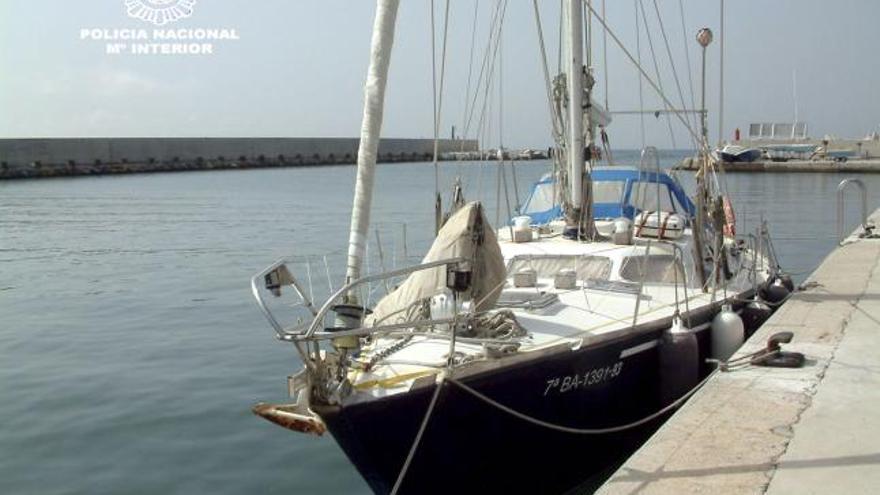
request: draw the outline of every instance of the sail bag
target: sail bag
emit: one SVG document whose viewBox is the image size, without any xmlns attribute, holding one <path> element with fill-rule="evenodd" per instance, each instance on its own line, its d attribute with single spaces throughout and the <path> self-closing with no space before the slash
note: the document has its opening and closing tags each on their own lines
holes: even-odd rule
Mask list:
<svg viewBox="0 0 880 495">
<path fill-rule="evenodd" d="M 472 274 L 470 288 L 461 295 L 460 301 L 471 300 L 471 311 L 485 311 L 495 306 L 506 277 L 506 266 L 495 233 L 486 219 L 481 202 L 470 202 L 458 209 L 444 224 L 422 263 L 460 257 L 467 259 L 470 263 Z M 427 318 L 426 309 L 432 296 L 447 292 L 447 266 L 439 266 L 412 273 L 402 284 L 379 301 L 367 323 L 373 325 L 399 323 Z"/>
</svg>

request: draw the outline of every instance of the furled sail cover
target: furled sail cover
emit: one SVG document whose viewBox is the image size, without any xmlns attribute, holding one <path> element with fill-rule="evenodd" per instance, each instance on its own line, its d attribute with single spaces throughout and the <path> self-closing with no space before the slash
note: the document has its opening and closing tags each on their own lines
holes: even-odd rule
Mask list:
<svg viewBox="0 0 880 495">
<path fill-rule="evenodd" d="M 471 310 L 482 311 L 493 308 L 500 293 L 500 287 L 506 277 L 506 269 L 501 251 L 495 234 L 485 217 L 481 203 L 471 202 L 462 207 L 452 215 L 440 230 L 432 246 L 424 258 L 423 263 L 459 257 L 470 259 L 473 272 L 471 288 L 463 297 L 479 304 Z M 417 320 L 428 316 L 425 310 L 431 297 L 449 291 L 446 287 L 446 266 L 441 266 L 412 273 L 400 286 L 378 302 L 367 324 L 373 325 L 397 323 Z"/>
</svg>

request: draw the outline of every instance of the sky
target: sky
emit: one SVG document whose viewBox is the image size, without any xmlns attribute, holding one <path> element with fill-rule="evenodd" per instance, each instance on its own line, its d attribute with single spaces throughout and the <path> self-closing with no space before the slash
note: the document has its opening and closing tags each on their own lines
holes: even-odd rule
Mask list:
<svg viewBox="0 0 880 495">
<path fill-rule="evenodd" d="M 375 3 L 369 0 L 196 0 L 190 17 L 164 25 L 163 29 L 232 28 L 240 39 L 215 41 L 211 55 L 108 55 L 106 45 L 120 40 L 81 39 L 83 30 L 144 29 L 150 32 L 157 26 L 127 15 L 125 4 L 144 0 L 0 0 L 0 137 L 346 137 L 359 135 L 365 78 Z M 723 137 L 729 138 L 737 126 L 745 133 L 749 122 L 791 122 L 797 109 L 799 120 L 807 122 L 811 136 L 831 135 L 857 137 L 880 130 L 880 65 L 878 61 L 880 2 L 873 0 L 727 0 L 725 4 Z M 488 125 L 482 136 L 486 145 L 545 148 L 551 144 L 548 108 L 532 1 L 509 0 L 499 46 L 501 83 L 493 83 Z M 653 0 L 642 0 L 666 96 L 678 107 L 681 102 L 662 36 L 665 31 L 687 107 L 691 107 L 691 84 L 699 104 L 699 48 L 693 38 L 699 27 L 709 26 L 716 34 L 706 53 L 710 140 L 717 140 L 719 129 L 720 0 L 655 0 L 665 29 L 661 31 Z M 390 72 L 383 135 L 390 137 L 431 137 L 433 133 L 430 0 L 401 0 Z M 469 67 L 474 81 L 488 38 L 491 14 L 498 0 L 451 0 L 440 134 L 448 137 L 452 124 L 463 130 Z M 639 109 L 639 77 L 634 66 L 610 39 L 604 59 L 601 26 L 593 23 L 593 66 L 599 82 L 594 98 L 614 110 Z M 636 0 L 607 0 L 606 17 L 611 31 L 636 55 Z M 644 143 L 662 148 L 688 147 L 687 131 L 676 122 L 671 136 L 665 118 L 646 117 Z M 619 114 L 608 130 L 613 147 L 636 148 L 643 144 L 639 117 Z M 551 70 L 556 71 L 559 1 L 539 0 Z M 642 66 L 656 80 L 647 33 L 640 31 Z M 660 99 L 645 83 L 642 109 L 663 108 Z M 434 1 L 438 52 L 441 38 L 445 0 Z M 474 67 L 470 62 L 472 34 L 475 40 Z M 601 15 L 602 0 L 591 0 Z"/>
</svg>

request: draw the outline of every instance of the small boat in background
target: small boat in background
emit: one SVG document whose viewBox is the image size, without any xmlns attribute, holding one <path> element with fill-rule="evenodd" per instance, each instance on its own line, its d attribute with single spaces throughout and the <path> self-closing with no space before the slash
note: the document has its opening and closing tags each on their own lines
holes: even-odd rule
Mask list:
<svg viewBox="0 0 880 495">
<path fill-rule="evenodd" d="M 771 161 L 783 162 L 790 160 L 807 160 L 812 158 L 819 146 L 811 143 L 786 143 L 782 144 L 770 144 L 760 147 Z"/>
<path fill-rule="evenodd" d="M 855 158 L 858 156 L 855 150 L 849 149 L 827 149 L 824 147 L 818 147 L 816 153 L 818 157 L 839 162 L 845 162 L 849 159 Z"/>
<path fill-rule="evenodd" d="M 728 162 L 754 162 L 762 157 L 762 151 L 755 148 L 749 148 L 737 145 L 725 145 L 724 147 L 717 149 L 713 152 L 719 161 Z"/>
</svg>

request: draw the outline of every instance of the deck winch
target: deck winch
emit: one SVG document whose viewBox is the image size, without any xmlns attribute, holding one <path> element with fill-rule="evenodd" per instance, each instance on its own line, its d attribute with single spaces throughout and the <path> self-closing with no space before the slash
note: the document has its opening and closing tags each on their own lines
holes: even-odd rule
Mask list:
<svg viewBox="0 0 880 495">
<path fill-rule="evenodd" d="M 342 303 L 332 306 L 331 310 L 335 313 L 334 322 L 334 326 L 325 328 L 327 332 L 336 332 L 355 329 L 362 326 L 365 316 L 369 315 L 371 311 L 359 305 L 355 304 Z M 333 346 L 339 349 L 346 349 L 350 350 L 359 348 L 360 342 L 358 336 L 345 336 L 332 339 Z"/>
</svg>

